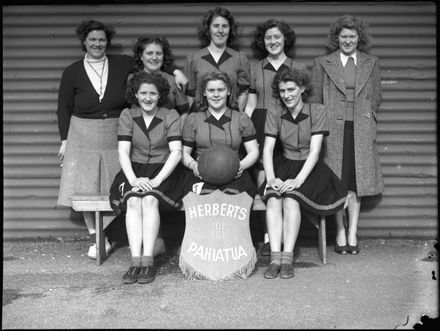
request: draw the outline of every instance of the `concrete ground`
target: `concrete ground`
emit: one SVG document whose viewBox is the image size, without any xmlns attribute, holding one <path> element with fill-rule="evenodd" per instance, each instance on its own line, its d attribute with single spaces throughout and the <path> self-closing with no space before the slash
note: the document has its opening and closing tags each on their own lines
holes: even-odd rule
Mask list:
<svg viewBox="0 0 440 331">
<path fill-rule="evenodd" d="M 85 255 L 89 245 L 85 238 L 51 240 L 4 242 L 2 329 L 105 328 L 189 328 L 253 328 L 257 329 L 290 328 L 412 329 L 432 323 L 439 316 L 438 299 L 438 259 L 436 241 L 361 239 L 359 256 L 342 256 L 335 253 L 332 245 L 327 246 L 328 262 L 325 266 L 320 262 L 314 242 L 298 242 L 295 254 L 295 278 L 265 280 L 263 274 L 269 262 L 266 258 L 259 257 L 255 272 L 246 280 L 218 282 L 184 279 L 178 264 L 178 244 L 167 243 L 168 252 L 155 261 L 159 271 L 155 281 L 147 285 L 122 285 L 121 278 L 129 264 L 129 248 L 125 245 L 114 250 L 102 266 L 98 266 Z"/>
</svg>

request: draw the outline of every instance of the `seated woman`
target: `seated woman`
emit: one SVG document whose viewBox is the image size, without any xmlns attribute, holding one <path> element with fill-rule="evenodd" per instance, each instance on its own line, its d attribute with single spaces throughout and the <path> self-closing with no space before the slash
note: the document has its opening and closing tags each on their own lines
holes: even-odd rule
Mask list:
<svg viewBox="0 0 440 331">
<path fill-rule="evenodd" d="M 261 187 L 262 200 L 267 203 L 266 216 L 271 252 L 271 262 L 263 277 L 270 279 L 275 278 L 280 274 L 280 278 L 290 278 L 294 276 L 293 260 L 293 250 L 297 239 L 301 221 L 301 207 L 314 214 L 323 215 L 333 214 L 342 209 L 348 193 L 343 187 L 341 181 L 319 157 L 324 135 L 328 135 L 326 119 L 326 110 L 323 105 L 307 103 L 311 92 L 310 76 L 305 68 L 287 68 L 275 76 L 272 86 L 273 93 L 278 100 L 277 105 L 268 110 L 265 128 L 265 140 L 263 152 L 263 164 L 266 176 L 266 181 Z M 283 153 L 273 158 L 273 150 L 278 136 L 283 146 Z M 284 247 L 281 253 L 281 246 L 282 240 Z"/>
<path fill-rule="evenodd" d="M 247 170 L 258 160 L 258 148 L 254 126 L 250 118 L 246 114 L 231 109 L 229 102 L 232 89 L 230 77 L 224 72 L 217 71 L 207 73 L 201 80 L 201 93 L 203 99 L 200 111 L 189 114 L 185 120 L 182 133 L 183 145 L 183 151 L 182 164 L 192 171 L 186 174 L 184 184 L 184 194 L 191 191 L 197 194 L 208 194 L 218 189 L 228 194 L 237 194 L 245 191 L 253 198 L 258 191 Z M 197 158 L 212 145 L 221 144 L 227 145 L 238 154 L 242 141 L 247 154 L 240 161 L 240 166 L 236 176 L 232 181 L 226 184 L 217 186 L 203 182 L 199 174 Z M 192 155 L 193 149 L 195 150 L 196 159 Z"/>
<path fill-rule="evenodd" d="M 153 250 L 158 233 L 160 224 L 159 205 L 164 209 L 171 209 L 180 208 L 182 195 L 175 169 L 181 158 L 182 143 L 181 145 L 180 118 L 176 110 L 160 107 L 167 102 L 170 87 L 166 79 L 157 74 L 152 75 L 143 71 L 135 74 L 128 83 L 126 96 L 132 107 L 124 109 L 119 119 L 118 140 L 119 161 L 122 169 L 116 176 L 111 189 L 110 201 L 114 209 L 126 208 L 126 225 L 131 255 L 131 264 L 123 279 L 123 284 L 142 283 L 149 283 L 154 281 L 156 272 L 154 268 Z"/>
</svg>

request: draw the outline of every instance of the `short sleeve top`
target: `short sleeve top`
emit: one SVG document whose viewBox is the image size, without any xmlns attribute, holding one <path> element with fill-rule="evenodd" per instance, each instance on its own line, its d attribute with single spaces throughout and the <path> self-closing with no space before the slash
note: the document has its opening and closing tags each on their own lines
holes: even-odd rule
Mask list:
<svg viewBox="0 0 440 331">
<path fill-rule="evenodd" d="M 311 135 L 322 134 L 326 137 L 329 133 L 327 123 L 326 109 L 324 105 L 317 104 L 305 103 L 302 109 L 294 119 L 292 113 L 286 108 L 277 103 L 277 106 L 268 110 L 265 126 L 265 136 L 275 138 L 279 136 L 283 146 L 283 154 L 285 158 L 292 160 L 304 160 L 308 157 L 310 150 Z"/>
<path fill-rule="evenodd" d="M 118 137 L 118 141 L 131 141 L 131 150 L 130 157 L 132 162 L 154 164 L 161 164 L 165 163 L 170 153 L 168 143 L 176 140 L 181 141 L 180 121 L 180 117 L 176 110 L 160 107 L 148 128 L 147 128 L 139 106 L 134 106 L 131 108 L 127 108 L 123 110 L 119 119 Z"/>
<path fill-rule="evenodd" d="M 287 58 L 277 71 L 270 62 L 266 58 L 252 64 L 250 72 L 250 82 L 249 93 L 257 94 L 257 100 L 256 109 L 268 109 L 277 103 L 273 95 L 272 90 L 272 83 L 276 74 L 287 68 L 301 68 L 307 70 L 305 65 L 301 62 L 295 61 L 291 58 Z"/>
<path fill-rule="evenodd" d="M 256 135 L 254 126 L 250 118 L 244 113 L 238 112 L 234 110 L 228 109 L 218 120 L 207 110 L 203 112 L 190 113 L 186 118 L 183 127 L 182 133 L 183 145 L 195 148 L 197 157 L 211 146 L 217 144 L 224 144 L 232 148 L 238 155 L 241 143 L 256 139 Z"/>
<path fill-rule="evenodd" d="M 237 102 L 237 97 L 239 93 L 248 89 L 249 87 L 249 76 L 250 66 L 247 58 L 245 54 L 227 47 L 217 63 L 210 53 L 207 47 L 206 47 L 188 55 L 185 61 L 184 72 L 188 79 L 187 95 L 194 98 L 197 104 L 201 102 L 203 96 L 200 90 L 201 81 L 204 74 L 214 71 L 222 71 L 228 74 L 232 81 L 232 85 L 234 90 L 232 94 L 232 101 L 234 106 L 238 106 Z"/>
</svg>

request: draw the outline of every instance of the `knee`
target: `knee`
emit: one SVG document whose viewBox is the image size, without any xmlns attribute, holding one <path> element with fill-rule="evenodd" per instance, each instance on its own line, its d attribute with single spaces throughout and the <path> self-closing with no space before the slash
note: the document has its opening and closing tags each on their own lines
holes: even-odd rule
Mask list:
<svg viewBox="0 0 440 331">
<path fill-rule="evenodd" d="M 132 197 L 128 199 L 127 204 L 127 210 L 140 210 L 141 204 L 141 199 L 137 197 Z"/>
<path fill-rule="evenodd" d="M 142 199 L 142 207 L 145 208 L 151 209 L 152 208 L 158 208 L 158 204 L 159 204 L 158 200 L 154 196 L 150 196 L 150 195 L 143 198 Z"/>
<path fill-rule="evenodd" d="M 296 199 L 287 198 L 283 200 L 283 212 L 288 215 L 292 213 L 300 213 L 300 207 L 298 201 L 294 200 Z"/>
</svg>

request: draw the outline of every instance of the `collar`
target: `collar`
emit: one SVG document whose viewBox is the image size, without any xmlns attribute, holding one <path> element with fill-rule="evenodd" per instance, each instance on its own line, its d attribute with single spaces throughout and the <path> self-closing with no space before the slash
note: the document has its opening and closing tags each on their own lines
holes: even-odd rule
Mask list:
<svg viewBox="0 0 440 331">
<path fill-rule="evenodd" d="M 224 124 L 231 122 L 232 118 L 231 110 L 228 108 L 226 111 L 218 120 L 207 110 L 205 112 L 206 119 L 205 120 L 206 123 L 211 124 L 219 128 L 219 129 L 224 130 Z"/>
<path fill-rule="evenodd" d="M 133 120 L 141 129 L 143 133 L 147 136 L 148 136 L 149 132 L 150 132 L 164 120 L 158 116 L 160 112 L 160 107 L 157 112 L 153 118 L 148 128 L 146 127 L 145 122 L 142 115 L 142 111 L 138 106 L 135 111 L 135 116 L 133 116 Z"/>
<path fill-rule="evenodd" d="M 348 59 L 350 56 L 353 57 L 354 61 L 354 64 L 357 65 L 357 51 L 355 51 L 354 54 L 353 54 L 349 56 L 346 55 L 341 52 L 340 53 L 340 58 L 343 66 L 345 67 L 346 63 L 347 63 Z"/>
<path fill-rule="evenodd" d="M 281 65 L 278 69 L 277 71 L 273 66 L 267 59 L 266 57 L 264 60 L 265 63 L 263 69 L 275 72 L 279 72 L 289 67 L 286 65 L 286 61 L 290 58 L 287 57 L 286 59 Z"/>
<path fill-rule="evenodd" d="M 206 50 L 207 54 L 203 56 L 201 56 L 201 58 L 208 62 L 213 66 L 217 68 L 219 68 L 221 64 L 228 60 L 228 59 L 233 56 L 228 52 L 228 48 L 225 49 L 217 63 L 206 46 Z"/>
<path fill-rule="evenodd" d="M 308 103 L 304 103 L 304 104 L 301 110 L 296 117 L 297 118 L 293 118 L 292 113 L 285 107 L 283 107 L 283 113 L 281 116 L 281 118 L 286 120 L 297 125 L 302 121 L 308 118 L 310 116 L 304 112 L 306 105 L 310 105 Z"/>
</svg>

